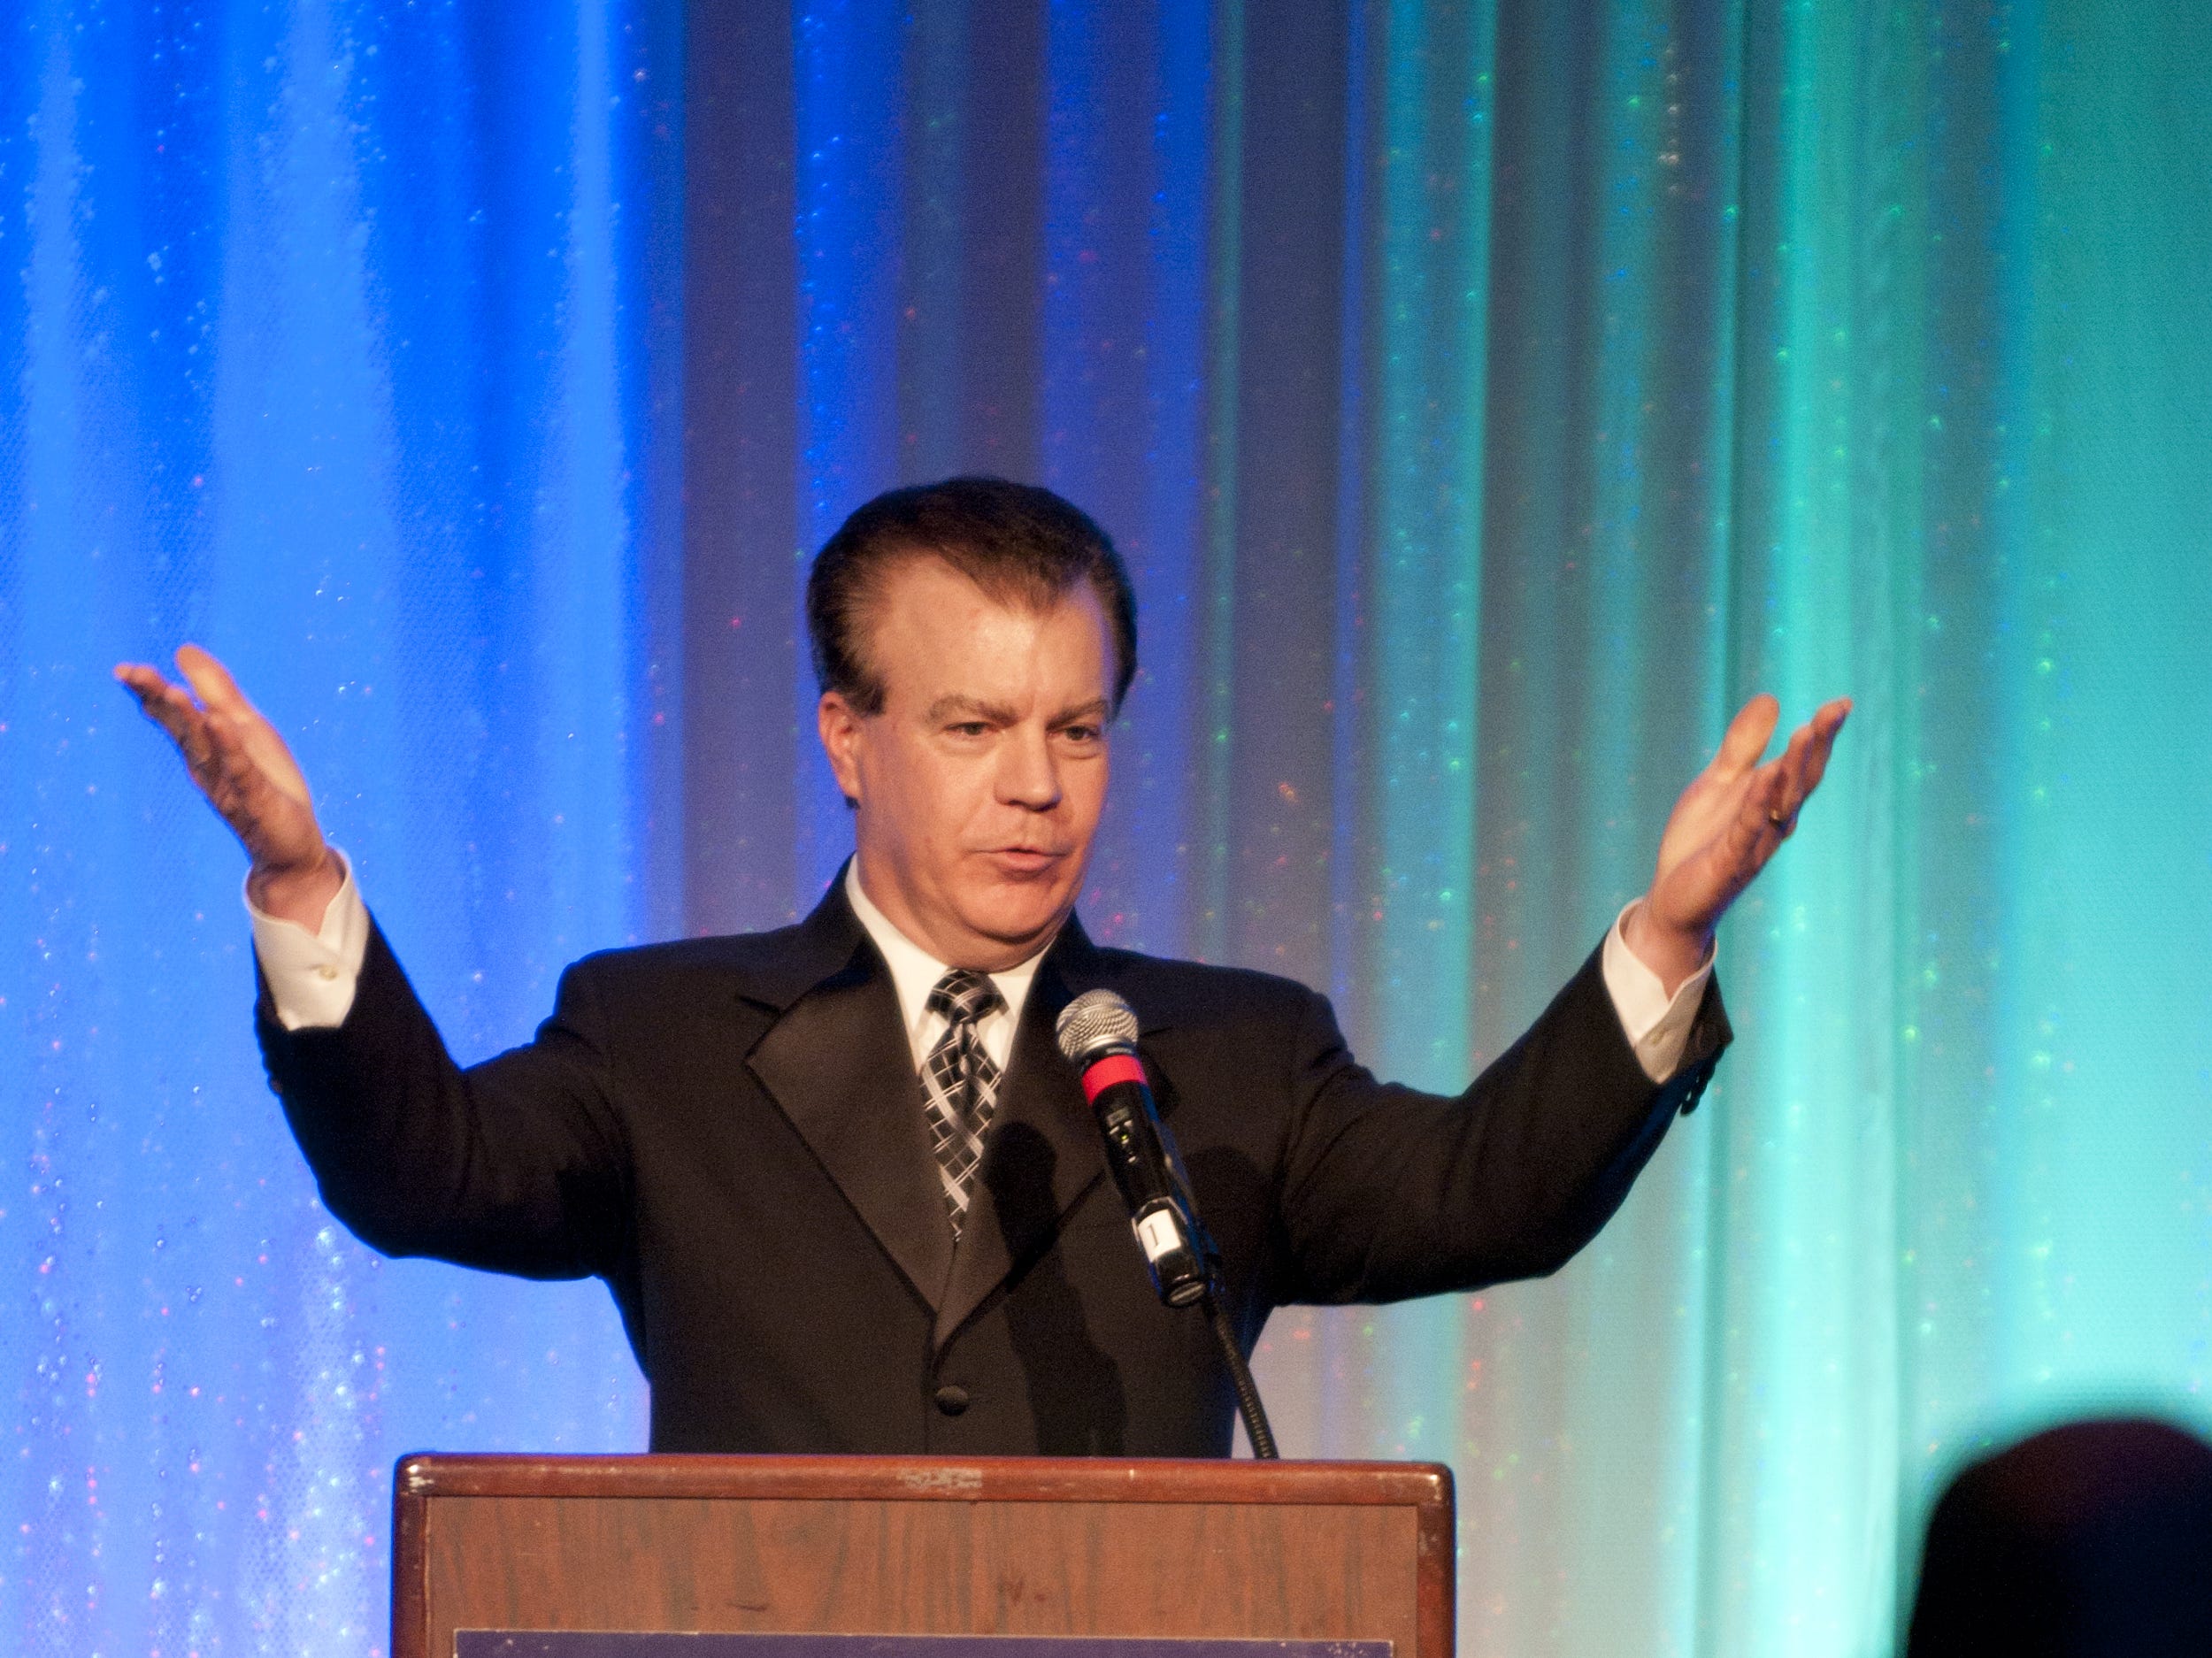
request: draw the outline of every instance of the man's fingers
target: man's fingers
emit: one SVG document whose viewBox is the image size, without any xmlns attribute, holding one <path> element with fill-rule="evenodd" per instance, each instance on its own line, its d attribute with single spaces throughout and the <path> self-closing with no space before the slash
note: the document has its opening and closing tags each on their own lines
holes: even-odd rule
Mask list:
<svg viewBox="0 0 2212 1658">
<path fill-rule="evenodd" d="M 1838 727 L 1832 726 L 1824 733 L 1816 725 L 1809 728 L 1809 739 L 1797 792 L 1800 804 L 1816 789 L 1824 774 Z"/>
<path fill-rule="evenodd" d="M 157 672 L 134 664 L 117 670 L 117 676 L 136 697 L 142 711 L 166 733 L 196 773 L 206 758 L 207 749 L 203 712 L 187 692 L 164 679 Z"/>
<path fill-rule="evenodd" d="M 1777 833 L 1773 819 L 1776 802 L 1781 798 L 1781 762 L 1769 763 L 1755 773 L 1723 838 L 1723 861 L 1732 872 L 1731 886 L 1738 888 L 1761 867 L 1763 842 Z"/>
<path fill-rule="evenodd" d="M 259 716 L 223 664 L 214 656 L 195 644 L 181 644 L 174 655 L 177 666 L 204 705 L 235 715 Z"/>
<path fill-rule="evenodd" d="M 182 744 L 185 730 L 201 721 L 204 713 L 203 702 L 196 699 L 191 689 L 167 679 L 159 671 L 147 664 L 127 664 L 118 665 L 114 676 L 138 698 L 142 710 L 160 725 Z"/>
<path fill-rule="evenodd" d="M 1777 826 L 1785 836 L 1794 827 L 1796 817 L 1809 789 L 1807 780 L 1807 769 L 1813 741 L 1809 725 L 1799 727 L 1791 736 L 1784 752 L 1777 763 L 1779 779 L 1775 800 L 1769 808 L 1770 819 L 1780 818 Z"/>
<path fill-rule="evenodd" d="M 234 828 L 244 833 L 241 809 L 247 805 L 260 769 L 250 756 L 239 723 L 219 710 L 196 704 L 188 692 L 142 664 L 124 664 L 116 675 L 138 699 L 142 710 L 170 736 L 185 761 L 194 782 Z"/>
<path fill-rule="evenodd" d="M 1762 768 L 1757 785 L 1746 806 L 1753 830 L 1763 840 L 1771 837 L 1771 843 L 1763 848 L 1758 863 L 1763 865 L 1776 846 L 1793 830 L 1799 801 L 1794 792 L 1791 752 L 1787 752 Z"/>
<path fill-rule="evenodd" d="M 1772 810 L 1781 798 L 1782 777 L 1779 760 L 1762 767 L 1749 779 L 1741 801 L 1715 842 L 1706 849 L 1710 859 L 1701 884 L 1708 889 L 1700 906 L 1713 922 L 1755 878 L 1779 844 L 1783 833 L 1771 821 Z"/>
<path fill-rule="evenodd" d="M 1836 738 L 1851 708 L 1847 699 L 1839 699 L 1818 710 L 1813 718 L 1793 733 L 1783 759 L 1787 779 L 1786 803 L 1776 809 L 1786 820 L 1785 833 L 1794 827 L 1799 811 L 1822 780 Z"/>
<path fill-rule="evenodd" d="M 1779 703 L 1771 695 L 1761 693 L 1746 704 L 1732 720 L 1712 764 L 1712 770 L 1724 776 L 1740 776 L 1758 764 L 1771 739 L 1779 717 Z"/>
<path fill-rule="evenodd" d="M 1824 775 L 1834 744 L 1854 705 L 1847 697 L 1830 702 L 1816 711 L 1811 723 L 1812 748 L 1804 794 L 1809 794 Z"/>
<path fill-rule="evenodd" d="M 212 710 L 204 716 L 209 747 L 208 763 L 195 774 L 214 808 L 257 858 L 263 854 L 271 820 L 280 805 L 272 798 L 273 785 L 250 753 L 238 721 Z"/>
<path fill-rule="evenodd" d="M 176 661 L 191 690 L 166 679 L 157 670 L 142 664 L 119 664 L 114 675 L 138 700 L 142 710 L 168 733 L 186 762 L 193 782 L 245 847 L 257 869 L 304 869 L 326 853 L 304 779 L 280 737 L 244 696 L 219 663 L 198 647 L 180 648 Z"/>
<path fill-rule="evenodd" d="M 273 787 L 303 806 L 310 805 L 311 797 L 304 777 L 284 741 L 267 719 L 248 705 L 240 715 L 232 717 L 245 752 Z"/>
<path fill-rule="evenodd" d="M 173 703 L 180 699 L 187 709 L 195 708 L 188 695 L 168 681 L 157 669 L 144 664 L 120 664 L 114 669 L 114 676 L 137 700 L 143 712 L 160 722 Z"/>
<path fill-rule="evenodd" d="M 1773 698 L 1762 696 L 1739 712 L 1712 763 L 1678 803 L 1667 830 L 1649 901 L 1676 925 L 1709 935 L 1737 896 L 1752 882 L 1793 831 L 1803 802 L 1822 779 L 1832 744 L 1852 707 L 1847 698 L 1827 703 L 1792 735 L 1781 756 L 1761 762 L 1779 712 Z"/>
<path fill-rule="evenodd" d="M 237 826 L 231 809 L 238 795 L 242 774 L 250 769 L 234 726 L 219 714 L 202 710 L 196 723 L 198 747 L 193 765 L 193 777 L 223 816 Z"/>
<path fill-rule="evenodd" d="M 211 716 L 229 720 L 242 755 L 262 772 L 276 790 L 303 806 L 310 804 L 311 794 L 296 761 L 276 730 L 246 696 L 222 663 L 200 647 L 186 643 L 176 653 L 179 668 L 187 676 Z"/>
<path fill-rule="evenodd" d="M 113 669 L 113 677 L 142 700 L 165 682 L 158 671 L 150 664 L 140 663 L 120 663 Z"/>
</svg>

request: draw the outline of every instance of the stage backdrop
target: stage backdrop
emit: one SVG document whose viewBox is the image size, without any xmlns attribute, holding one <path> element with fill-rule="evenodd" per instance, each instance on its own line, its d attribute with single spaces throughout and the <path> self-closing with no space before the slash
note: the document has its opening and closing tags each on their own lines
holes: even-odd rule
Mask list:
<svg viewBox="0 0 2212 1658">
<path fill-rule="evenodd" d="M 361 1654 L 383 1644 L 390 1461 L 413 1448 L 639 1449 L 644 1401 L 603 1293 L 375 1258 L 320 1210 L 253 1055 L 240 857 L 106 672 L 196 638 L 226 656 L 295 744 L 389 935 L 461 1057 L 525 1039 L 567 959 L 622 941 L 784 922 L 814 901 L 849 833 L 815 755 L 797 606 L 806 554 L 850 506 L 890 483 L 984 468 L 1062 487 L 1119 537 L 1142 592 L 1145 665 L 1116 739 L 1117 791 L 1084 915 L 1114 942 L 1271 969 L 1327 989 L 1379 1070 L 1448 1087 L 1513 1039 L 1644 882 L 1664 811 L 1744 695 L 1858 699 L 1824 792 L 1720 945 L 1739 1044 L 1609 1231 L 1555 1281 L 1394 1309 L 1278 1314 L 1259 1366 L 1288 1454 L 1442 1458 L 1459 1473 L 1465 1652 L 1862 1655 L 1888 1650 L 1932 1489 L 1978 1445 L 2070 1412 L 2142 1407 L 2204 1424 L 2212 1354 L 2212 13 L 2189 0 L 2154 7 L 1272 0 L 854 0 L 819 7 L 608 0 L 489 6 L 340 0 L 9 0 L 0 21 L 0 1642 L 28 1654 Z"/>
</svg>

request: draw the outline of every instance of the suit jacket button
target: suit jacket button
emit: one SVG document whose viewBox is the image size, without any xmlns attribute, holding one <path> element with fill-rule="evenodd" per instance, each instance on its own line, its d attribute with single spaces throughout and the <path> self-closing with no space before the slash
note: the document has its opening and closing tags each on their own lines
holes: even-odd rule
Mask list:
<svg viewBox="0 0 2212 1658">
<path fill-rule="evenodd" d="M 949 1384 L 939 1387 L 933 1394 L 934 1403 L 942 1413 L 949 1416 L 956 1416 L 964 1413 L 970 1404 L 970 1393 L 959 1386 Z"/>
</svg>

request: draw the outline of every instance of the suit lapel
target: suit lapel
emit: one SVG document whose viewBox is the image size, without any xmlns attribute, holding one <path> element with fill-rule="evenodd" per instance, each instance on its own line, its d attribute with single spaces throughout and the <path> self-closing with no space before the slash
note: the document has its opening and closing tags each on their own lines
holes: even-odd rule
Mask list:
<svg viewBox="0 0 2212 1658">
<path fill-rule="evenodd" d="M 933 1345 L 941 1348 L 1008 1276 L 1025 1270 L 1050 1246 L 1062 1217 L 1106 1171 L 1097 1132 L 1075 1071 L 1057 1049 L 1054 1025 L 1071 997 L 1098 984 L 1102 963 L 1072 916 L 1040 966 L 1025 1004 L 977 1185 L 935 1323 Z"/>
<path fill-rule="evenodd" d="M 952 1261 L 952 1240 L 927 1135 L 922 1094 L 890 972 L 849 909 L 841 879 L 799 931 L 787 1006 L 748 1058 L 750 1068 L 861 1218 L 926 1304 L 938 1308 Z"/>
<path fill-rule="evenodd" d="M 889 971 L 849 908 L 841 875 L 772 965 L 752 973 L 743 995 L 780 1015 L 749 1055 L 749 1066 L 892 1260 L 935 1315 L 933 1345 L 941 1348 L 1008 1278 L 1025 1270 L 1052 1245 L 1061 1219 L 1105 1173 L 1103 1155 L 1075 1070 L 1057 1050 L 1054 1024 L 1070 1000 L 1108 979 L 1105 963 L 1072 916 L 1040 966 L 1025 1004 L 968 1217 L 955 1249 L 927 1136 L 923 1093 Z M 1161 1028 L 1137 1009 L 1146 1033 Z"/>
</svg>

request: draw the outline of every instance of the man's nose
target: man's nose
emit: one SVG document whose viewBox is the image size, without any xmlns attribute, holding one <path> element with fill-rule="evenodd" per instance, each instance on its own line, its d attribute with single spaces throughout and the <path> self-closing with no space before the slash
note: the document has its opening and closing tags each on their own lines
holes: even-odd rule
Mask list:
<svg viewBox="0 0 2212 1658">
<path fill-rule="evenodd" d="M 1010 733 L 1002 748 L 997 793 L 1002 802 L 1036 810 L 1048 810 L 1057 804 L 1062 794 L 1048 733 L 1022 727 Z"/>
</svg>

